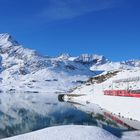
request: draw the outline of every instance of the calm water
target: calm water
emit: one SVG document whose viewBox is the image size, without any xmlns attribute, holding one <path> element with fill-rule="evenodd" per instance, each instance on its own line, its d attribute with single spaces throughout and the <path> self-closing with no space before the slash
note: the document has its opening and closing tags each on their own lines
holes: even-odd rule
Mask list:
<svg viewBox="0 0 140 140">
<path fill-rule="evenodd" d="M 23 93 L 15 93 L 9 92 L 11 93 L 0 93 L 0 138 L 2 138 L 24 133 L 52 126 L 61 125 L 72 124 L 93 125 L 97 125 L 95 120 L 90 116 L 84 112 L 80 110 L 77 110 L 77 108 L 71 104 L 58 101 L 58 94 L 46 93 L 29 92 Z"/>
<path fill-rule="evenodd" d="M 23 93 L 16 93 L 12 92 L 14 93 L 0 93 L 0 138 L 12 136 L 44 128 L 52 126 L 61 125 L 73 124 L 86 125 L 92 125 L 101 127 L 112 133 L 117 136 L 120 137 L 122 132 L 127 130 L 128 129 L 124 127 L 109 119 L 106 119 L 103 114 L 99 107 L 93 104 L 87 103 L 76 103 L 60 102 L 58 99 L 58 94 L 46 93 L 29 92 Z"/>
</svg>

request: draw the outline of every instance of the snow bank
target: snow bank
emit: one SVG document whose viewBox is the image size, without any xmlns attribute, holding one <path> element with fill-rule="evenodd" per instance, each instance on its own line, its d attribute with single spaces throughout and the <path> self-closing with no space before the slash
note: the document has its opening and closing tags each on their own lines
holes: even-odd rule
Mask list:
<svg viewBox="0 0 140 140">
<path fill-rule="evenodd" d="M 122 140 L 140 140 L 140 131 L 134 131 L 130 132 L 127 132 L 123 133 Z"/>
<path fill-rule="evenodd" d="M 3 139 L 6 140 L 118 140 L 118 138 L 114 136 L 110 133 L 100 128 L 93 126 L 88 126 L 68 125 L 66 126 L 62 126 L 52 127 L 48 128 L 33 132 L 26 134 L 21 135 L 9 138 Z"/>
</svg>

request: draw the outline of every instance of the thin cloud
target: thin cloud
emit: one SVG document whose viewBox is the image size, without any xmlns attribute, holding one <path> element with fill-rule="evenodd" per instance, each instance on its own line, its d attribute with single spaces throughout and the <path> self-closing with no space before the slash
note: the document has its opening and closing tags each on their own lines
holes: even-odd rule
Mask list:
<svg viewBox="0 0 140 140">
<path fill-rule="evenodd" d="M 52 0 L 48 0 L 48 6 L 42 11 L 41 16 L 48 19 L 49 20 L 66 19 L 72 18 L 83 15 L 84 14 L 95 11 L 98 11 L 113 7 L 114 3 L 115 5 L 116 0 Z M 120 0 L 117 0 L 118 1 Z"/>
</svg>

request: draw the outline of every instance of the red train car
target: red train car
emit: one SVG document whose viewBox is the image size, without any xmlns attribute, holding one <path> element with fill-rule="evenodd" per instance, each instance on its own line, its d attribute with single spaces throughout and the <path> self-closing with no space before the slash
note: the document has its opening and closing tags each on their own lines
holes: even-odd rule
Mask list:
<svg viewBox="0 0 140 140">
<path fill-rule="evenodd" d="M 140 90 L 104 90 L 104 95 L 111 96 L 116 96 L 129 97 L 133 97 L 140 98 Z"/>
</svg>

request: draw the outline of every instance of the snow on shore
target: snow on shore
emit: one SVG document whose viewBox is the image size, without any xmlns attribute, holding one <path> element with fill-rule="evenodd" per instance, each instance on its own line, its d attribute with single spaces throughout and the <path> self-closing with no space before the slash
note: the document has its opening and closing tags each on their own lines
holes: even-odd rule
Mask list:
<svg viewBox="0 0 140 140">
<path fill-rule="evenodd" d="M 91 83 L 83 85 L 75 90 L 72 94 L 84 94 L 88 95 L 83 97 L 81 96 L 77 97 L 79 98 L 74 98 L 71 100 L 76 102 L 76 100 L 81 101 L 88 101 L 92 103 L 96 104 L 105 109 L 118 115 L 125 116 L 123 117 L 135 120 L 140 121 L 140 113 L 138 109 L 136 108 L 140 105 L 139 98 L 124 97 L 114 96 L 104 96 L 103 90 L 117 89 L 127 89 L 128 84 L 126 82 L 117 84 L 119 85 L 112 84 L 114 80 L 115 80 L 139 77 L 140 73 L 140 69 L 136 69 L 138 70 L 132 70 L 122 71 L 117 74 L 117 75 L 112 77 L 101 83 L 97 83 L 93 84 Z M 129 87 L 130 87 L 135 90 L 136 89 L 140 89 L 140 81 L 135 81 L 137 82 L 129 82 Z M 140 128 L 138 123 L 138 126 L 137 124 L 136 128 Z"/>
<path fill-rule="evenodd" d="M 68 125 L 66 126 L 62 126 L 52 127 L 48 128 L 33 132 L 17 136 L 9 138 L 3 139 L 4 140 L 118 140 L 118 138 L 114 136 L 110 133 L 100 128 L 93 126 L 88 126 L 72 125 Z"/>
<path fill-rule="evenodd" d="M 122 138 L 122 140 L 139 140 L 140 138 L 140 131 L 131 131 L 133 132 L 129 131 L 131 132 L 124 132 Z"/>
</svg>

